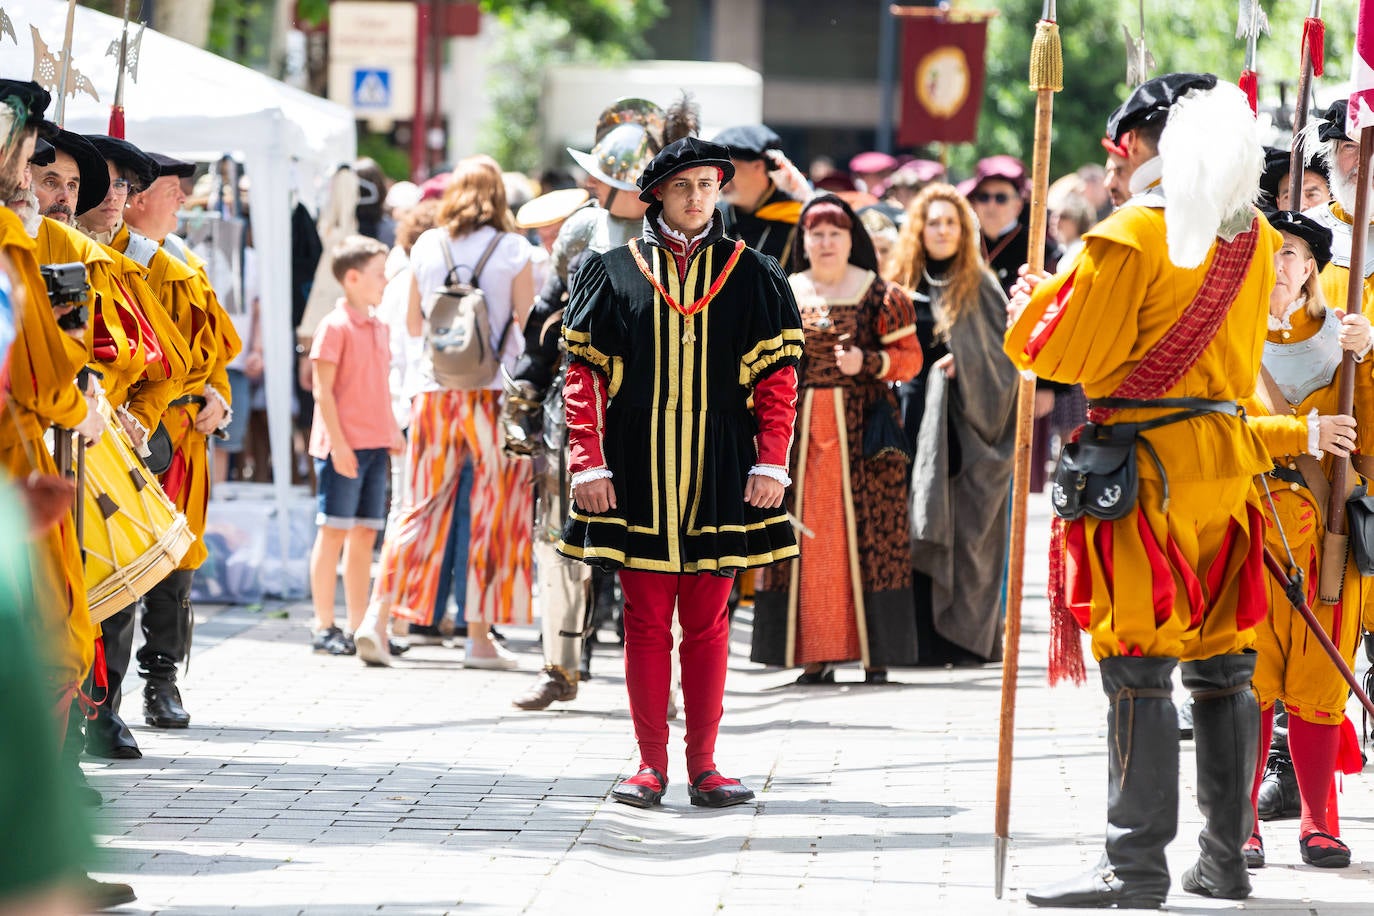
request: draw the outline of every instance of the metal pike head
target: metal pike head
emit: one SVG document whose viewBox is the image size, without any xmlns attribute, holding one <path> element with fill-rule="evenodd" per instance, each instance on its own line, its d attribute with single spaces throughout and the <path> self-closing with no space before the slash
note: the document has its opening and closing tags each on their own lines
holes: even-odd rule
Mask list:
<svg viewBox="0 0 1374 916">
<path fill-rule="evenodd" d="M 1133 37 L 1128 26 L 1122 25 L 1127 51 L 1127 82 L 1130 87 L 1135 87 L 1149 79 L 1151 72 L 1156 68 L 1156 62 L 1145 43 L 1143 27 L 1139 40 Z"/>
</svg>

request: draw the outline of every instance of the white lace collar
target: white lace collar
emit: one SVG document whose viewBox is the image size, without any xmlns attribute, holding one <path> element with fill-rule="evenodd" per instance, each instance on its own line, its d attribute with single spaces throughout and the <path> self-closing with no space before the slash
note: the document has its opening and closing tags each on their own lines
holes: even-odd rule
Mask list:
<svg viewBox="0 0 1374 916">
<path fill-rule="evenodd" d="M 1275 317 L 1272 313 L 1267 316 L 1269 331 L 1274 332 L 1292 329 L 1291 317 L 1306 305 L 1306 295 L 1300 295 L 1296 300 L 1286 307 L 1281 317 Z"/>
</svg>

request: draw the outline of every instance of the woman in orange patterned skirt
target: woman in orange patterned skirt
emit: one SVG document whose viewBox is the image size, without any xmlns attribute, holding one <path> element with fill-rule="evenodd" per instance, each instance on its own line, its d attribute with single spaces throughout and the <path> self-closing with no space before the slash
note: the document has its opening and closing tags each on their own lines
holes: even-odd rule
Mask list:
<svg viewBox="0 0 1374 916">
<path fill-rule="evenodd" d="M 481 390 L 451 390 L 434 383 L 432 369 L 421 366 L 428 380 L 413 402 L 401 512 L 386 535 L 370 607 L 356 637 L 360 656 L 370 665 L 388 665 L 387 623 L 390 612 L 414 623 L 428 624 L 435 601 L 439 574 L 461 471 L 470 460 L 475 474 L 470 498 L 471 532 L 465 613 L 468 625 L 465 667 L 514 668 L 517 660 L 490 637 L 492 623 L 531 623 L 531 539 L 533 492 L 528 462 L 509 459 L 501 452 L 499 420 L 500 378 Z M 519 354 L 522 337 L 518 329 L 533 302 L 532 246 L 514 231 L 499 167 L 490 157 L 478 156 L 463 161 L 454 172 L 440 209 L 439 226 L 422 234 L 411 248 L 412 283 L 409 328 L 414 337 L 423 332 L 423 303 L 444 284 L 449 271 L 443 247 L 464 280 L 463 266 L 475 265 L 492 245 L 479 279 L 490 314 L 492 344 L 509 366 Z"/>
<path fill-rule="evenodd" d="M 861 661 L 868 683 L 885 683 L 887 667 L 913 664 L 915 652 L 906 499 L 908 452 L 891 383 L 911 378 L 923 365 L 912 302 L 902 289 L 879 278 L 872 241 L 850 207 L 837 196 L 824 195 L 811 201 L 802 212 L 794 262 L 805 269 L 789 278 L 801 312 L 806 340 L 800 375 L 801 400 L 791 462 L 796 485 L 788 492 L 788 508 L 800 522 L 800 558 L 765 568 L 756 598 L 751 660 L 767 664 L 805 667 L 798 684 L 832 683 L 836 663 Z"/>
</svg>

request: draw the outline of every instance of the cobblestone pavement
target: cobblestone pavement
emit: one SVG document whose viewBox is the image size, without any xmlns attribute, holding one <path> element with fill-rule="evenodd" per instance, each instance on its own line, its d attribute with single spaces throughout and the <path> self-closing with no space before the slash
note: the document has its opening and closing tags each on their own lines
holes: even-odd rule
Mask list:
<svg viewBox="0 0 1374 916">
<path fill-rule="evenodd" d="M 1091 661 L 1088 687 L 1048 689 L 1045 683 L 1045 510 L 1037 499 L 1033 512 L 1017 726 L 1011 850 L 1004 900 L 993 897 L 992 815 L 1001 668 L 897 671 L 889 687 L 864 686 L 859 668 L 842 669 L 835 687 L 796 688 L 791 674 L 748 663 L 747 611 L 737 616 L 718 763 L 758 791 L 758 805 L 711 813 L 687 805 L 679 721 L 665 807 L 643 812 L 605 801 L 609 787 L 636 764 L 617 649 L 601 647 L 578 700 L 537 714 L 511 708 L 539 668 L 535 630 L 511 629 L 509 642 L 521 655 L 520 672 L 465 671 L 460 648 L 418 647 L 392 669 L 366 669 L 357 661 L 310 654 L 307 604 L 288 606 L 286 615 L 226 608 L 197 627 L 197 649 L 182 689 L 194 723 L 183 733 L 134 728 L 146 756 L 137 762 L 86 762 L 92 783 L 107 795 L 101 818 L 104 877 L 132 882 L 141 899 L 121 912 L 311 914 L 739 914 L 1028 913 L 1024 891 L 1091 865 L 1100 851 L 1105 791 L 1105 706 Z M 1193 859 L 1199 820 L 1192 804 L 1192 743 L 1184 742 L 1182 825 L 1169 854 L 1176 885 L 1167 909 L 1192 913 L 1240 909 L 1270 913 L 1367 914 L 1374 910 L 1374 793 L 1364 777 L 1347 778 L 1342 825 L 1356 864 L 1328 872 L 1300 865 L 1294 820 L 1266 825 L 1269 867 L 1254 874 L 1255 895 L 1243 905 L 1194 897 L 1178 890 L 1178 877 Z M 139 722 L 136 692 L 125 708 Z"/>
</svg>

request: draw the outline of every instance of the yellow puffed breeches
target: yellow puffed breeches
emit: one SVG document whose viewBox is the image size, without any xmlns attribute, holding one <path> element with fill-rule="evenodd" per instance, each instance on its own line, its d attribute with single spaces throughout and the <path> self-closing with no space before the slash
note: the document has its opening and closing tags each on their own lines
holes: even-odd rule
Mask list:
<svg viewBox="0 0 1374 916">
<path fill-rule="evenodd" d="M 1255 647 L 1259 654 L 1253 682 L 1262 708 L 1268 708 L 1281 699 L 1290 713 L 1315 724 L 1334 725 L 1342 721 L 1350 688 L 1299 612 L 1295 610 L 1271 576 L 1267 583 L 1270 614 L 1256 629 Z M 1307 490 L 1292 491 L 1284 482 L 1269 482 L 1282 533 L 1274 523 L 1274 516 L 1266 501 L 1266 545 L 1282 563 L 1287 564 L 1283 534 L 1303 575 L 1308 602 L 1316 617 L 1351 666 L 1361 633 L 1360 609 L 1368 603 L 1370 587 L 1352 563 L 1347 564 L 1341 601 L 1334 606 L 1320 602 L 1317 596 L 1321 562 L 1320 551 L 1324 530 Z"/>
<path fill-rule="evenodd" d="M 1161 512 L 1162 489 L 1158 480 L 1141 478 L 1138 508 L 1123 519 L 1106 523 L 1090 517 L 1069 524 L 1065 544 L 1066 599 L 1079 624 L 1091 635 L 1095 659 L 1125 655 L 1193 660 L 1240 652 L 1254 643 L 1254 628 L 1267 612 L 1259 533 L 1262 519 L 1250 477 L 1172 483 L 1169 513 Z"/>
</svg>

